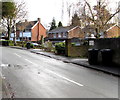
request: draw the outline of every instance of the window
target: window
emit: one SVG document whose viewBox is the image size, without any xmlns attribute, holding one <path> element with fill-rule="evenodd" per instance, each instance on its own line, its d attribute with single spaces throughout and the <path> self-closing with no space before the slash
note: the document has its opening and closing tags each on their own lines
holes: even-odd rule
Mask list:
<svg viewBox="0 0 120 100">
<path fill-rule="evenodd" d="M 31 38 L 30 36 L 28 40 L 31 40 Z"/>
<path fill-rule="evenodd" d="M 25 32 L 30 32 L 32 30 L 30 29 L 25 29 Z"/>
<path fill-rule="evenodd" d="M 63 33 L 63 36 L 64 38 L 67 37 L 66 33 Z"/>
<path fill-rule="evenodd" d="M 62 37 L 60 32 L 59 34 L 58 32 L 58 37 L 61 38 Z"/>
<path fill-rule="evenodd" d="M 53 37 L 56 38 L 56 33 L 54 33 Z"/>
</svg>

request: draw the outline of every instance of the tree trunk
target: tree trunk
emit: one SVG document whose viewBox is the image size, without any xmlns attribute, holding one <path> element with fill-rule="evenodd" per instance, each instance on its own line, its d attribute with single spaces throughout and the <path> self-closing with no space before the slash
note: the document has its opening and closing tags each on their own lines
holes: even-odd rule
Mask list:
<svg viewBox="0 0 120 100">
<path fill-rule="evenodd" d="M 8 26 L 7 24 L 8 28 L 7 26 L 8 33 L 7 31 L 8 37 L 7 35 L 7 40 L 10 40 L 10 30 L 11 32 L 9 21 L 8 19 L 7 22 Z"/>
<path fill-rule="evenodd" d="M 23 30 L 22 33 L 22 47 L 24 47 L 23 40 Z"/>
<path fill-rule="evenodd" d="M 7 35 L 8 33 L 7 40 L 10 40 L 11 29 L 11 25 L 12 21 L 9 17 L 7 20 L 7 28 L 8 32 Z"/>
</svg>

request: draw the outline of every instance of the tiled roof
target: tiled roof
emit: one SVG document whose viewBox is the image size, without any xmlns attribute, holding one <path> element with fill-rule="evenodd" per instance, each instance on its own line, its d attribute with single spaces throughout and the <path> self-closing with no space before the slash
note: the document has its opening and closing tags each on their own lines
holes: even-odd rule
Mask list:
<svg viewBox="0 0 120 100">
<path fill-rule="evenodd" d="M 94 33 L 94 31 L 95 31 L 93 26 L 88 25 L 81 30 L 85 33 Z"/>
<path fill-rule="evenodd" d="M 21 26 L 25 28 L 23 29 L 30 29 L 38 22 L 36 21 L 28 21 L 30 22 L 27 21 L 25 22 L 17 23 L 16 26 L 17 26 L 16 29 L 19 30 L 20 30 Z"/>
<path fill-rule="evenodd" d="M 68 26 L 66 27 L 59 27 L 48 32 L 49 33 L 65 33 L 74 28 L 76 26 Z"/>
<path fill-rule="evenodd" d="M 117 24 L 114 25 L 110 27 L 110 28 L 106 30 L 106 32 L 110 30 L 114 27 L 116 27 L 120 28 Z"/>
</svg>

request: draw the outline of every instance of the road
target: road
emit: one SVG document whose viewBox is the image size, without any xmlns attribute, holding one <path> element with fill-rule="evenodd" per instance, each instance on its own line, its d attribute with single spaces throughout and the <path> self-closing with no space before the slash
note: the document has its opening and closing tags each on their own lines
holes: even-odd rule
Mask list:
<svg viewBox="0 0 120 100">
<path fill-rule="evenodd" d="M 38 55 L 30 52 L 26 50 L 12 49 L 14 48 L 4 47 L 0 47 L 0 51 L 3 53 L 0 53 L 0 65 L 3 81 L 5 84 L 4 86 L 7 88 L 9 93 L 15 98 L 118 98 L 118 77 L 103 73 L 99 71 L 94 70 L 80 66 L 73 64 L 69 63 L 65 63 L 42 55 Z M 5 96 L 3 93 L 3 97 Z"/>
</svg>

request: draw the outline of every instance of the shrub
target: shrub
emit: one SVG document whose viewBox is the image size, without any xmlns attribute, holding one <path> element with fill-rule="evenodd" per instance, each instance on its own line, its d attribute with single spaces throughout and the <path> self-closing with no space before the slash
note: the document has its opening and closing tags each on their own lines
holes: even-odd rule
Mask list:
<svg viewBox="0 0 120 100">
<path fill-rule="evenodd" d="M 53 47 L 52 42 L 48 41 L 49 42 L 45 42 L 44 45 L 41 46 L 43 47 L 45 51 L 51 52 L 53 49 Z"/>
<path fill-rule="evenodd" d="M 30 48 L 34 48 L 34 45 L 30 43 Z M 27 43 L 25 43 L 24 46 L 25 47 L 27 48 Z"/>
<path fill-rule="evenodd" d="M 14 46 L 14 42 L 10 40 L 8 40 L 9 42 L 9 46 Z"/>
<path fill-rule="evenodd" d="M 26 41 L 21 41 L 17 41 L 17 46 L 22 46 L 23 45 L 23 47 L 26 47 Z M 23 44 L 21 43 L 23 42 Z"/>
<path fill-rule="evenodd" d="M 55 49 L 58 55 L 59 54 L 65 54 L 65 42 L 60 42 L 55 44 Z"/>
<path fill-rule="evenodd" d="M 60 42 L 55 44 L 56 49 L 60 49 L 65 47 L 65 42 Z"/>
<path fill-rule="evenodd" d="M 33 48 L 34 48 L 34 45 L 30 43 L 30 47 Z"/>
<path fill-rule="evenodd" d="M 75 47 L 75 43 L 71 43 L 73 47 L 74 45 Z"/>
<path fill-rule="evenodd" d="M 2 46 L 9 46 L 9 42 L 11 41 L 8 40 L 1 40 L 0 43 Z"/>
</svg>

